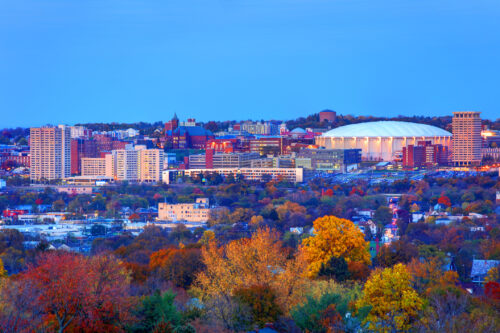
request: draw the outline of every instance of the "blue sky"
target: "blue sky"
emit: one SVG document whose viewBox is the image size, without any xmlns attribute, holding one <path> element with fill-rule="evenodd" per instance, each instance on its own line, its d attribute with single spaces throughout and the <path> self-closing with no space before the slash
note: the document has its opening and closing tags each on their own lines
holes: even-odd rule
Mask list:
<svg viewBox="0 0 500 333">
<path fill-rule="evenodd" d="M 411 115 L 450 115 L 453 110 L 480 110 L 485 118 L 500 118 L 499 81 L 500 77 L 500 1 L 496 0 L 392 0 L 74 0 L 0 0 L 0 127 L 40 125 L 48 123 L 166 121 L 176 112 L 182 120 L 191 116 L 201 121 L 233 119 L 289 119 L 307 115 L 328 108 L 343 114 L 384 116 Z"/>
</svg>

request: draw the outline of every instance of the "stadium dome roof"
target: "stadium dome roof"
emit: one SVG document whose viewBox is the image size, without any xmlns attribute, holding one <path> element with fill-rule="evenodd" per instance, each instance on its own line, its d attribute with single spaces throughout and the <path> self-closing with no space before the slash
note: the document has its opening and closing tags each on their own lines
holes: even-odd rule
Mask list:
<svg viewBox="0 0 500 333">
<path fill-rule="evenodd" d="M 446 137 L 453 135 L 451 133 L 440 128 L 434 126 L 423 124 L 399 121 L 376 121 L 374 122 L 367 122 L 342 126 L 331 130 L 322 134 L 323 137 L 433 137 L 437 136 Z"/>
</svg>

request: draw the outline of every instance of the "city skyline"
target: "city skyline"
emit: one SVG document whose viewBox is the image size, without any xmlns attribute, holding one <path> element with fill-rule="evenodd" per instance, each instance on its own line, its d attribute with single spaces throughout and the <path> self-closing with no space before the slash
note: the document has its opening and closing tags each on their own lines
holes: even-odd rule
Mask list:
<svg viewBox="0 0 500 333">
<path fill-rule="evenodd" d="M 500 68 L 496 61 L 500 56 L 498 29 L 499 4 L 492 1 L 451 1 L 439 2 L 380 1 L 375 4 L 368 1 L 301 1 L 283 0 L 272 2 L 257 0 L 250 3 L 209 2 L 197 1 L 188 4 L 177 0 L 167 4 L 159 1 L 124 2 L 25 1 L 0 1 L 0 71 L 4 79 L 0 83 L 0 104 L 4 127 L 39 126 L 47 123 L 130 122 L 167 120 L 175 111 L 182 118 L 189 116 L 199 120 L 292 119 L 329 108 L 343 114 L 383 116 L 412 115 L 448 115 L 455 111 L 478 110 L 484 119 L 498 119 L 498 102 L 494 99 Z"/>
</svg>

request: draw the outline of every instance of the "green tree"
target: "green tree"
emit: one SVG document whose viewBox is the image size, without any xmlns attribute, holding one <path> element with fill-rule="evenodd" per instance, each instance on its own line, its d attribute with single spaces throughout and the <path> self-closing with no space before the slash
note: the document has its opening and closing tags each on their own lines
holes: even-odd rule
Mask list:
<svg viewBox="0 0 500 333">
<path fill-rule="evenodd" d="M 347 263 L 343 257 L 332 257 L 326 264 L 322 263 L 318 275 L 320 277 L 332 278 L 339 282 L 344 281 L 350 278 L 350 272 L 349 272 Z"/>
<path fill-rule="evenodd" d="M 132 332 L 141 333 L 152 332 L 156 327 L 162 323 L 168 323 L 175 327 L 181 324 L 181 315 L 175 306 L 174 301 L 176 294 L 169 290 L 162 294 L 158 291 L 154 292 L 152 295 L 143 297 L 135 312 L 136 317 L 138 318 L 138 322 L 130 328 Z"/>
<path fill-rule="evenodd" d="M 373 217 L 374 221 L 379 225 L 384 225 L 388 224 L 392 222 L 393 214 L 392 210 L 388 207 L 384 206 L 379 206 L 376 210 Z"/>
</svg>

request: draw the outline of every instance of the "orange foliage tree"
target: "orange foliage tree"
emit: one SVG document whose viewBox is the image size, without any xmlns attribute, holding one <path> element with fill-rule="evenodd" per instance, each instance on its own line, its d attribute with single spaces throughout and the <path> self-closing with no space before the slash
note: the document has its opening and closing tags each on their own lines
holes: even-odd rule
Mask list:
<svg viewBox="0 0 500 333">
<path fill-rule="evenodd" d="M 359 262 L 365 264 L 371 264 L 370 255 L 368 251 L 368 244 L 364 239 L 364 235 L 356 225 L 350 220 L 338 218 L 334 216 L 324 216 L 313 221 L 314 235 L 303 240 L 301 250 L 309 263 L 308 272 L 309 276 L 316 277 L 322 265 L 327 265 L 329 261 L 332 257 L 343 257 L 348 264 L 352 262 Z"/>
<path fill-rule="evenodd" d="M 180 249 L 171 248 L 159 250 L 151 254 L 149 267 L 151 272 L 157 275 L 164 280 L 172 282 L 177 287 L 181 287 L 187 289 L 193 281 L 197 272 L 202 269 L 203 265 L 201 259 L 201 252 L 200 248 L 187 247 Z"/>
<path fill-rule="evenodd" d="M 202 259 L 206 268 L 197 275 L 196 285 L 200 290 L 203 301 L 217 298 L 228 299 L 234 296 L 235 290 L 255 286 L 267 286 L 276 294 L 276 302 L 285 312 L 299 301 L 306 283 L 303 274 L 306 264 L 301 256 L 291 257 L 283 248 L 278 234 L 268 228 L 256 230 L 252 237 L 233 241 L 224 246 L 218 246 L 213 240 L 207 248 L 202 248 Z"/>
<path fill-rule="evenodd" d="M 441 268 L 442 262 L 436 258 L 432 258 L 429 260 L 421 261 L 415 257 L 407 266 L 408 271 L 411 275 L 414 288 L 419 292 L 429 294 L 432 289 L 438 287 L 453 286 L 458 283 L 458 274 L 454 271 L 443 272 Z"/>
</svg>

